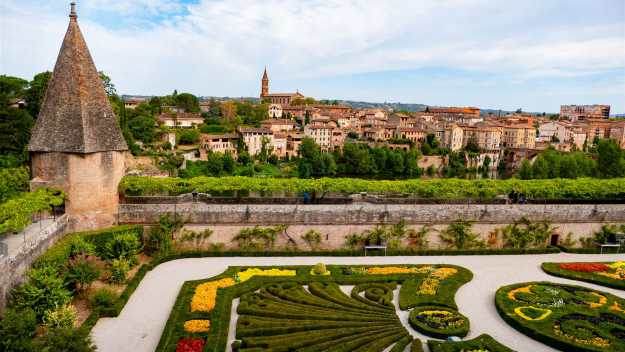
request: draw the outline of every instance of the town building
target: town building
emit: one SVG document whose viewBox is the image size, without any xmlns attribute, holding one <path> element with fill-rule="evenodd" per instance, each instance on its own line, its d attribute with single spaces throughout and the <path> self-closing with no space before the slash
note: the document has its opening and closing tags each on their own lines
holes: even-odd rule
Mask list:
<svg viewBox="0 0 625 352">
<path fill-rule="evenodd" d="M 228 153 L 237 158 L 237 142 L 239 138 L 239 135 L 235 133 L 229 133 L 227 134 L 221 134 L 217 135 L 213 134 L 200 134 L 200 159 L 206 160 L 206 154 L 209 152 L 225 154 Z"/>
<path fill-rule="evenodd" d="M 139 105 L 143 103 L 147 103 L 148 101 L 147 99 L 143 98 L 129 98 L 124 100 L 124 106 L 126 109 L 130 109 L 133 110 Z"/>
<path fill-rule="evenodd" d="M 486 126 L 462 126 L 463 132 L 463 148 L 467 145 L 470 140 L 475 140 L 475 141 L 480 149 L 489 151 L 494 150 L 499 150 L 500 148 L 502 137 L 502 129 L 498 127 Z"/>
<path fill-rule="evenodd" d="M 113 110 L 78 23 L 75 3 L 72 3 L 69 24 L 35 125 L 33 129 L 28 147 L 31 157 L 32 189 L 44 187 L 60 189 L 65 192 L 65 210 L 69 217 L 72 231 L 112 226 L 116 221 L 115 215 L 118 210 L 118 185 L 124 173 L 126 155 L 128 147 L 119 127 Z"/>
<path fill-rule="evenodd" d="M 161 113 L 157 118 L 158 123 L 170 128 L 193 128 L 205 122 L 203 118 L 199 113 Z"/>
<path fill-rule="evenodd" d="M 282 118 L 283 112 L 281 105 L 277 104 L 270 104 L 268 108 L 268 114 L 270 118 Z"/>
<path fill-rule="evenodd" d="M 273 133 L 270 129 L 264 128 L 259 128 L 239 127 L 239 132 L 244 142 L 247 147 L 248 152 L 251 156 L 255 156 L 261 151 L 264 141 L 266 141 L 266 148 L 271 147 L 273 143 Z"/>
<path fill-rule="evenodd" d="M 582 120 L 591 119 L 608 119 L 610 114 L 610 105 L 600 105 L 597 104 L 593 105 L 562 105 L 560 109 L 560 117 L 567 118 L 574 122 Z"/>
<path fill-rule="evenodd" d="M 281 106 L 290 105 L 293 100 L 298 98 L 302 99 L 306 97 L 297 91 L 294 93 L 269 93 L 269 79 L 266 67 L 265 69 L 261 81 L 261 94 L 260 96 L 261 100 L 266 100 L 273 104 L 280 104 Z"/>
<path fill-rule="evenodd" d="M 313 139 L 318 146 L 324 151 L 328 151 L 331 149 L 332 141 L 332 134 L 333 128 L 327 125 L 317 124 L 309 124 L 304 127 L 304 135 Z"/>
<path fill-rule="evenodd" d="M 428 106 L 425 111 L 424 115 L 430 114 L 439 119 L 448 122 L 455 122 L 455 123 L 472 125 L 477 123 L 483 121 L 483 119 L 480 115 L 480 109 L 475 107 L 430 107 Z"/>
<path fill-rule="evenodd" d="M 268 119 L 270 120 L 265 120 L 261 122 L 261 127 L 268 129 L 275 133 L 276 132 L 288 132 L 293 130 L 296 128 L 296 124 L 294 121 L 286 119 Z"/>
<path fill-rule="evenodd" d="M 502 129 L 503 129 L 501 145 L 504 148 L 529 149 L 535 148 L 536 138 L 536 130 L 533 126 L 525 124 L 515 124 L 511 125 L 503 125 Z"/>
</svg>

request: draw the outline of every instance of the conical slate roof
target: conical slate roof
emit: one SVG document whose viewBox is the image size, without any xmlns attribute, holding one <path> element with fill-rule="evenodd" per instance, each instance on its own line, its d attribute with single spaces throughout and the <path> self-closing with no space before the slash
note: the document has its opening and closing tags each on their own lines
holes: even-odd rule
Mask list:
<svg viewBox="0 0 625 352">
<path fill-rule="evenodd" d="M 60 50 L 54 70 L 49 83 L 39 116 L 33 129 L 28 151 L 37 152 L 92 153 L 106 151 L 122 151 L 128 148 L 117 122 L 103 85 L 77 22 L 74 3 L 72 5 L 69 26 Z"/>
</svg>

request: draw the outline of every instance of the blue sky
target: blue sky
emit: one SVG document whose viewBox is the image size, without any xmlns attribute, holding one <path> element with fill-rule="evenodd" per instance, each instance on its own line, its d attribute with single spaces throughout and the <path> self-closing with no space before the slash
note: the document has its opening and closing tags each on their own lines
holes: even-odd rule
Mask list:
<svg viewBox="0 0 625 352">
<path fill-rule="evenodd" d="M 394 101 L 456 106 L 469 105 L 479 107 L 554 112 L 563 104 L 611 104 L 613 113 L 625 113 L 625 0 L 535 0 L 513 1 L 461 0 L 341 0 L 78 0 L 79 21 L 97 66 L 111 76 L 121 94 L 167 94 L 175 89 L 201 95 L 228 96 L 258 96 L 263 66 L 268 65 L 272 91 L 298 91 L 317 98 L 348 99 L 370 101 Z M 53 67 L 67 24 L 68 0 L 4 0 L 0 5 L 0 73 L 25 77 Z"/>
</svg>

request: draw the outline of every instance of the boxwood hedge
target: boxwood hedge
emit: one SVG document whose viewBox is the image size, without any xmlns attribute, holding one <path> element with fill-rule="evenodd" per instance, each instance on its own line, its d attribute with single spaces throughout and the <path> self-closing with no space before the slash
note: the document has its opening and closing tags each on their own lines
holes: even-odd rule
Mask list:
<svg viewBox="0 0 625 352">
<path fill-rule="evenodd" d="M 559 284 L 548 282 L 527 282 L 501 287 L 496 293 L 495 300 L 497 311 L 506 322 L 519 331 L 541 342 L 560 350 L 573 352 L 602 351 L 616 352 L 625 350 L 625 299 L 606 293 L 579 286 Z"/>
<path fill-rule="evenodd" d="M 514 352 L 514 351 L 498 342 L 490 336 L 486 334 L 483 334 L 471 340 L 455 342 L 429 340 L 428 345 L 431 352 L 453 352 L 476 351 L 501 352 Z"/>
<path fill-rule="evenodd" d="M 601 275 L 596 272 L 591 272 L 575 271 L 564 269 L 559 265 L 567 263 L 543 263 L 541 266 L 544 272 L 554 276 L 588 282 L 608 287 L 619 289 L 625 289 L 625 277 L 618 279 Z M 607 262 L 599 264 L 613 264 L 611 263 Z"/>
</svg>

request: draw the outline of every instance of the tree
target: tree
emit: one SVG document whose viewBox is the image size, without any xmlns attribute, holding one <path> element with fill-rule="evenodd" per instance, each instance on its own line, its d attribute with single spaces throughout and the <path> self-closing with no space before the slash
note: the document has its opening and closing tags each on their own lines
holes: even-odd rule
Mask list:
<svg viewBox="0 0 625 352">
<path fill-rule="evenodd" d="M 199 101 L 197 97 L 189 93 L 181 93 L 175 96 L 176 107 L 183 109 L 185 112 L 194 113 L 200 112 Z"/>
<path fill-rule="evenodd" d="M 12 298 L 13 307 L 17 309 L 33 309 L 39 321 L 43 318 L 44 312 L 69 303 L 71 299 L 71 294 L 66 288 L 62 277 L 58 275 L 56 268 L 49 266 L 40 268 L 33 269 L 28 273 L 29 278 L 28 282 L 17 287 L 11 294 Z"/>
<path fill-rule="evenodd" d="M 185 129 L 178 133 L 179 144 L 194 144 L 198 143 L 200 135 L 200 131 L 196 129 Z"/>
<path fill-rule="evenodd" d="M 465 151 L 472 153 L 479 153 L 480 151 L 480 149 L 476 139 L 475 136 L 470 136 L 464 149 L 465 149 Z"/>
<path fill-rule="evenodd" d="M 601 177 L 606 178 L 613 178 L 625 176 L 625 157 L 623 152 L 619 147 L 614 140 L 608 139 L 602 139 L 597 142 L 598 166 L 598 170 Z"/>
<path fill-rule="evenodd" d="M 87 329 L 73 328 L 55 328 L 49 330 L 43 335 L 35 340 L 35 350 L 41 352 L 55 352 L 59 351 L 68 352 L 92 352 L 96 351 L 96 348 Z"/>
<path fill-rule="evenodd" d="M 0 109 L 0 157 L 8 158 L 12 158 L 15 162 L 20 163 L 25 162 L 28 158 L 28 154 L 26 148 L 31 136 L 31 130 L 34 124 L 34 120 L 28 112 L 22 109 L 12 108 Z"/>
<path fill-rule="evenodd" d="M 25 97 L 27 104 L 26 108 L 32 117 L 37 118 L 47 89 L 48 83 L 50 79 L 52 74 L 50 71 L 47 71 L 36 74 L 31 82 L 30 82 L 28 90 L 26 92 Z"/>
<path fill-rule="evenodd" d="M 103 71 L 99 71 L 99 75 L 102 82 L 104 86 L 104 88 L 106 92 L 109 97 L 117 95 L 117 92 L 115 86 L 112 82 L 111 78 L 104 73 Z"/>
<path fill-rule="evenodd" d="M 134 138 L 140 140 L 145 143 L 152 143 L 156 137 L 155 125 L 156 123 L 154 119 L 150 116 L 139 116 L 132 119 L 128 122 L 128 126 Z"/>
<path fill-rule="evenodd" d="M 28 86 L 28 82 L 26 80 L 16 77 L 8 76 L 4 75 L 0 75 L 0 108 L 4 108 L 8 106 L 9 102 L 13 99 L 21 98 L 23 97 Z"/>
<path fill-rule="evenodd" d="M 521 164 L 521 166 L 518 172 L 518 177 L 525 180 L 533 178 L 532 177 L 532 167 L 528 159 L 524 159 Z"/>
</svg>

